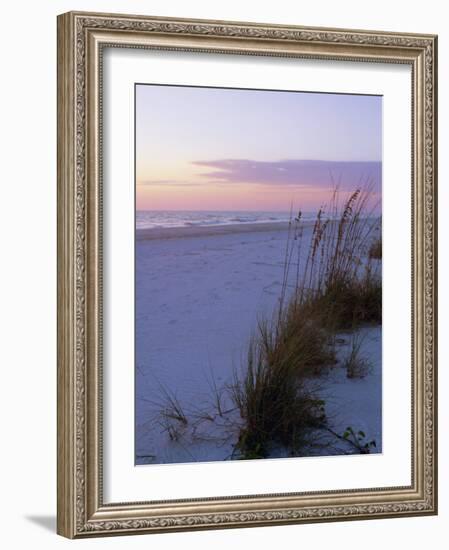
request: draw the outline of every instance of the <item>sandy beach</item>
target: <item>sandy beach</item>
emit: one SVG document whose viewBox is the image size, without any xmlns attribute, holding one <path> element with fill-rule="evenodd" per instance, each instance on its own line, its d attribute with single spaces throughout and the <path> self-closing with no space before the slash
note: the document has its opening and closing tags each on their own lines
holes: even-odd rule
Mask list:
<svg viewBox="0 0 449 550">
<path fill-rule="evenodd" d="M 170 437 L 160 415 L 167 402 L 165 390 L 189 413 L 207 410 L 214 395 L 213 389 L 220 388 L 231 381 L 234 368 L 239 368 L 244 359 L 249 339 L 260 317 L 270 315 L 277 306 L 281 287 L 288 223 L 265 223 L 204 227 L 145 229 L 136 231 L 136 464 L 182 462 L 220 460 L 230 458 L 235 440 L 227 418 L 218 422 L 199 421 L 194 430 L 182 426 L 174 439 Z M 369 355 L 372 365 L 370 374 L 363 379 L 349 380 L 341 368 L 336 367 L 329 373 L 327 389 L 333 428 L 339 432 L 352 422 L 357 410 L 357 427 L 376 439 L 379 451 L 381 442 L 381 327 L 363 329 L 363 347 Z M 342 357 L 350 341 L 350 336 L 342 335 L 338 352 Z"/>
<path fill-rule="evenodd" d="M 256 223 L 207 226 L 173 227 L 164 227 L 158 228 L 140 229 L 136 231 L 136 241 L 169 239 L 178 238 L 176 239 L 199 237 L 208 237 L 247 233 L 275 233 L 280 231 L 286 233 L 289 225 L 288 222 L 273 222 L 269 223 Z M 313 226 L 313 221 L 308 224 Z"/>
</svg>

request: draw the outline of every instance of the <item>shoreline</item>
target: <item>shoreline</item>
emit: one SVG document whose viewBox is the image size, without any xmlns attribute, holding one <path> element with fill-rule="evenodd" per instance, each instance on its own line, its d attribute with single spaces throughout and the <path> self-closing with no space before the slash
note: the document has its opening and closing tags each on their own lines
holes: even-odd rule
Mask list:
<svg viewBox="0 0 449 550">
<path fill-rule="evenodd" d="M 290 222 L 257 222 L 255 223 L 201 226 L 192 226 L 136 229 L 136 241 L 157 240 L 162 240 L 178 238 L 205 237 L 244 233 L 280 232 L 288 230 Z M 305 227 L 313 225 L 314 221 L 303 222 Z"/>
</svg>

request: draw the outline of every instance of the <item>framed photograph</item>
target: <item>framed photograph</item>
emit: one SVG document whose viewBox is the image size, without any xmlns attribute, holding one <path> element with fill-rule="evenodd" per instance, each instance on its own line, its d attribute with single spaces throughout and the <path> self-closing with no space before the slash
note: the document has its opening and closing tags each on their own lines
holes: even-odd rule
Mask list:
<svg viewBox="0 0 449 550">
<path fill-rule="evenodd" d="M 425 515 L 437 513 L 436 364 L 436 271 L 437 37 L 426 35 L 71 12 L 58 17 L 58 533 L 71 538 L 95 536 Z"/>
</svg>

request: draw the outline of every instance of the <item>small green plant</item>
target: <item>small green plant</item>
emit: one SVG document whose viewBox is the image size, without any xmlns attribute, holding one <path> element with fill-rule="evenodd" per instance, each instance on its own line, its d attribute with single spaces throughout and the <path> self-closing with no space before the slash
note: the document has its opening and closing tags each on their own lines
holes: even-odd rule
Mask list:
<svg viewBox="0 0 449 550">
<path fill-rule="evenodd" d="M 348 426 L 342 435 L 341 438 L 351 444 L 354 448 L 358 450 L 360 454 L 369 454 L 372 449 L 376 447 L 376 441 L 374 440 L 367 441 L 365 433 L 361 430 L 356 431 L 350 426 Z"/>
</svg>

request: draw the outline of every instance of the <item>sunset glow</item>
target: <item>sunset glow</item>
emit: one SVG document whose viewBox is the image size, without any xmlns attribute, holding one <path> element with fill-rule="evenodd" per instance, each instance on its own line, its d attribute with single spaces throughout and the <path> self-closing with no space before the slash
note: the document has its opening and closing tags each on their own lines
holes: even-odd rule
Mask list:
<svg viewBox="0 0 449 550">
<path fill-rule="evenodd" d="M 382 131 L 382 97 L 376 96 L 330 94 L 149 85 L 136 85 L 136 209 L 141 210 L 242 210 L 287 211 L 290 207 L 315 210 L 328 200 L 330 191 L 338 181 L 342 190 L 352 190 L 363 181 L 372 183 L 376 193 L 380 194 L 381 185 Z"/>
</svg>

